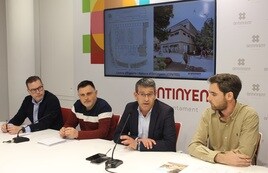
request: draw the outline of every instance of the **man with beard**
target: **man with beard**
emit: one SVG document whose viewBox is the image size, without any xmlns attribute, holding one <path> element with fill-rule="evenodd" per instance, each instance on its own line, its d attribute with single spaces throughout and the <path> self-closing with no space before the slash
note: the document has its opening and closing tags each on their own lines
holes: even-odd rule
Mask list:
<svg viewBox="0 0 268 173">
<path fill-rule="evenodd" d="M 196 132 L 188 146 L 189 154 L 202 160 L 214 163 L 218 163 L 235 166 L 250 166 L 258 143 L 259 129 L 259 118 L 257 112 L 252 108 L 236 101 L 242 86 L 241 81 L 237 75 L 223 73 L 225 74 L 218 74 L 208 79 L 210 84 L 209 89 L 209 94 L 207 100 L 211 104 L 211 108 L 206 109 L 202 115 L 202 117 Z"/>
<path fill-rule="evenodd" d="M 92 139 L 96 138 L 107 139 L 111 139 L 113 134 L 110 134 L 110 130 L 112 114 L 112 109 L 110 105 L 103 99 L 97 97 L 97 91 L 92 81 L 84 80 L 78 84 L 77 88 L 79 100 L 75 102 L 72 108 L 73 115 L 68 117 L 64 125 L 60 130 L 60 136 L 64 138 L 73 139 Z M 79 123 L 81 130 L 76 129 Z"/>
</svg>

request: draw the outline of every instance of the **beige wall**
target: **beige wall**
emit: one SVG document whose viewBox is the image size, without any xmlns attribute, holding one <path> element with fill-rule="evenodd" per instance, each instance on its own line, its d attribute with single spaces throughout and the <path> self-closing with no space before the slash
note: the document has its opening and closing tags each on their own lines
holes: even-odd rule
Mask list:
<svg viewBox="0 0 268 173">
<path fill-rule="evenodd" d="M 6 15 L 5 4 L 5 0 L 0 0 L 0 121 L 3 121 L 7 119 L 8 117 L 8 88 L 7 69 L 7 48 L 6 43 L 7 45 L 6 38 Z"/>
</svg>

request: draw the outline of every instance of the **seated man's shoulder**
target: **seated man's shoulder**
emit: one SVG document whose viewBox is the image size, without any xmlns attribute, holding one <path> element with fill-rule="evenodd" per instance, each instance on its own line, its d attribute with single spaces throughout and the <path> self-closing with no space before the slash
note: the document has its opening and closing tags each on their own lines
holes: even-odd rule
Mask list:
<svg viewBox="0 0 268 173">
<path fill-rule="evenodd" d="M 107 108 L 111 109 L 111 107 L 109 103 L 105 100 L 101 98 L 97 98 L 97 102 L 96 103 L 99 108 L 104 109 L 102 108 Z"/>
<path fill-rule="evenodd" d="M 137 109 L 138 105 L 138 102 L 136 101 L 132 102 L 130 102 L 126 104 L 126 109 Z"/>
<path fill-rule="evenodd" d="M 105 99 L 101 98 L 97 98 L 97 102 L 101 104 L 109 104 Z"/>
<path fill-rule="evenodd" d="M 164 109 L 173 109 L 171 106 L 166 103 L 163 102 L 159 100 L 156 100 L 156 104 L 160 105 L 158 106 Z"/>
<path fill-rule="evenodd" d="M 252 106 L 240 103 L 240 107 L 242 110 L 246 110 L 256 112 L 256 111 Z"/>
<path fill-rule="evenodd" d="M 46 90 L 45 93 L 45 98 L 52 99 L 54 99 L 58 100 L 57 96 L 54 94 Z"/>
<path fill-rule="evenodd" d="M 243 114 L 247 116 L 258 116 L 258 114 L 256 110 L 252 107 L 248 105 L 242 104 L 240 102 L 239 108 L 239 112 L 245 112 L 240 114 Z"/>
<path fill-rule="evenodd" d="M 25 95 L 24 101 L 30 101 L 31 103 L 32 99 L 32 96 L 31 95 L 27 95 L 26 97 Z"/>
</svg>

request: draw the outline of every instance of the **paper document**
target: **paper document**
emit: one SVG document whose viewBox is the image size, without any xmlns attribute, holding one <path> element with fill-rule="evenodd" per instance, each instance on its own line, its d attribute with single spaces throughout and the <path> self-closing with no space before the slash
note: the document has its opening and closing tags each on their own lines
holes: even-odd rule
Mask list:
<svg viewBox="0 0 268 173">
<path fill-rule="evenodd" d="M 59 137 L 51 137 L 49 138 L 43 139 L 38 141 L 38 143 L 43 144 L 49 146 L 64 142 L 67 140 Z"/>
</svg>

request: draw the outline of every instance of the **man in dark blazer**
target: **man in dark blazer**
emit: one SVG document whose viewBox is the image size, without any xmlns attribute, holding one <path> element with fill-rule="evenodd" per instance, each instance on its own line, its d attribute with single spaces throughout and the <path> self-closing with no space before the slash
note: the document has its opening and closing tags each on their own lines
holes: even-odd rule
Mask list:
<svg viewBox="0 0 268 173">
<path fill-rule="evenodd" d="M 61 108 L 60 103 L 58 99 L 55 95 L 44 89 L 43 84 L 41 80 L 38 76 L 30 76 L 26 81 L 27 90 L 29 95 L 25 97 L 21 106 L 17 113 L 8 123 L 1 126 L 1 130 L 4 132 L 7 132 L 11 134 L 16 134 L 19 132 L 32 132 L 41 130 L 48 129 L 48 128 L 58 130 L 62 127 L 63 123 L 61 112 Z M 31 122 L 31 124 L 25 127 L 21 125 L 27 117 Z"/>
<path fill-rule="evenodd" d="M 174 109 L 166 104 L 156 99 L 156 88 L 155 83 L 152 79 L 146 78 L 142 78 L 136 83 L 134 95 L 136 101 L 127 104 L 123 114 L 115 132 L 114 138 L 114 142 L 123 144 L 134 150 L 147 151 L 176 151 L 176 134 L 174 116 Z"/>
</svg>

